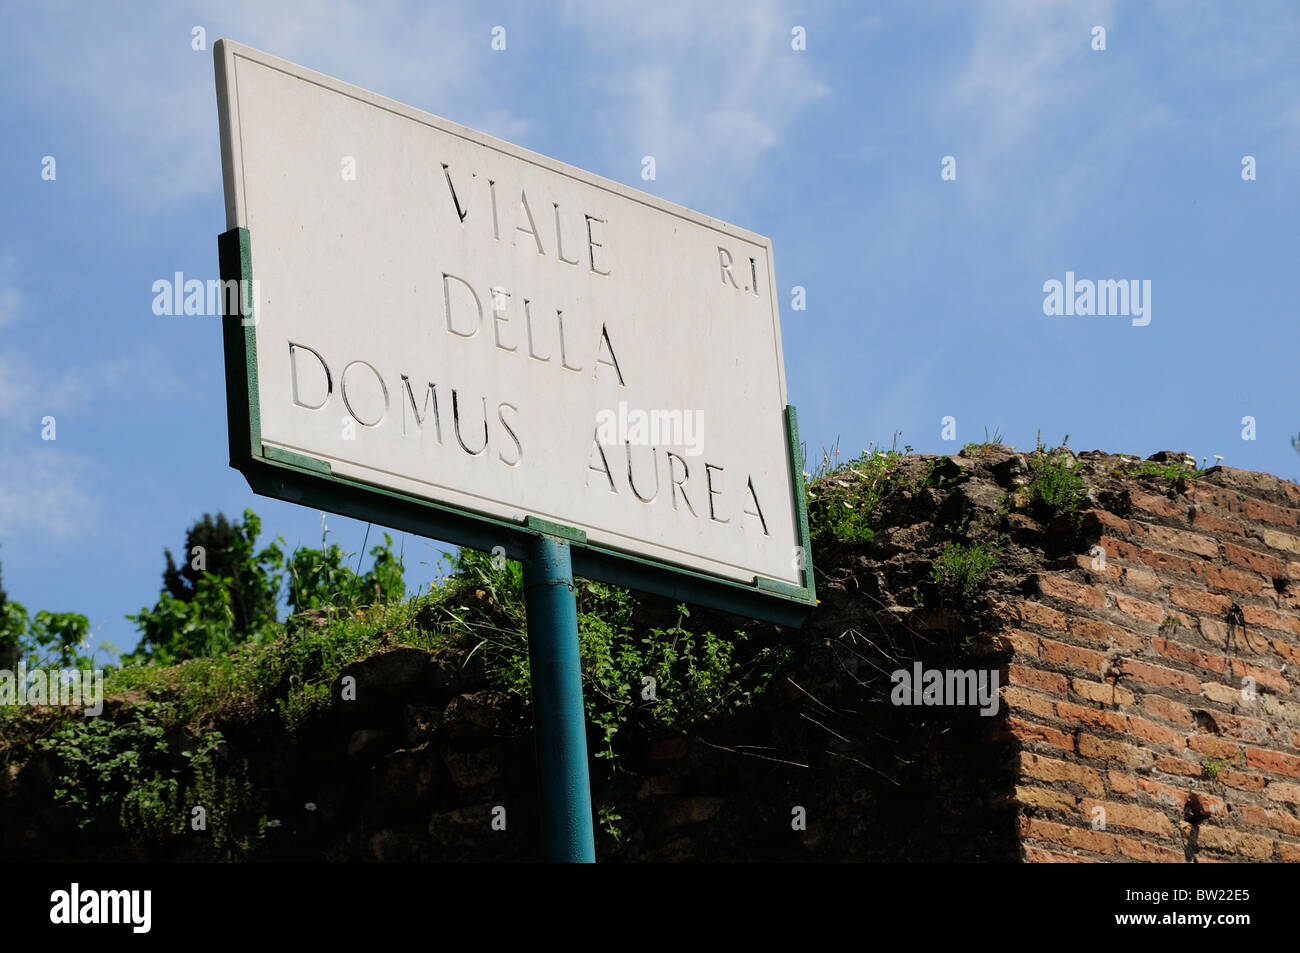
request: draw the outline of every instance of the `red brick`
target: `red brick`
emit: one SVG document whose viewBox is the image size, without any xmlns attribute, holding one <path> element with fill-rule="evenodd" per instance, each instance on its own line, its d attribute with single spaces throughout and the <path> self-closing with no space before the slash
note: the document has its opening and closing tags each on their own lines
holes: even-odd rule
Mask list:
<svg viewBox="0 0 1300 953">
<path fill-rule="evenodd" d="M 1249 574 L 1235 569 L 1210 565 L 1205 568 L 1205 578 L 1208 586 L 1251 595 L 1258 595 L 1264 592 L 1266 584 L 1272 589 L 1271 583 L 1256 574 Z"/>
<path fill-rule="evenodd" d="M 1180 507 L 1166 498 L 1150 494 L 1134 489 L 1129 489 L 1129 499 L 1135 509 L 1166 518 L 1181 519 L 1184 515 L 1184 510 Z"/>
<path fill-rule="evenodd" d="M 1139 524 L 1139 534 L 1144 535 L 1162 545 L 1209 558 L 1217 558 L 1219 554 L 1218 542 L 1214 538 L 1198 534 L 1156 525 Z"/>
<path fill-rule="evenodd" d="M 1064 702 L 1056 702 L 1056 713 L 1061 719 L 1094 728 L 1100 727 L 1118 733 L 1124 733 L 1127 729 L 1128 718 L 1124 715 L 1113 711 L 1096 709 Z"/>
<path fill-rule="evenodd" d="M 1155 763 L 1155 769 L 1166 774 L 1174 774 L 1189 777 L 1201 777 L 1204 773 L 1202 765 L 1165 755 L 1157 755 Z"/>
<path fill-rule="evenodd" d="M 1217 733 L 1241 740 L 1264 744 L 1269 743 L 1272 737 L 1271 728 L 1267 723 L 1256 719 L 1229 713 L 1214 711 L 1202 713 L 1212 719 Z"/>
<path fill-rule="evenodd" d="M 1162 586 L 1160 579 L 1155 573 L 1148 570 L 1132 568 L 1126 568 L 1123 577 L 1123 584 L 1127 588 L 1146 593 L 1153 592 Z"/>
<path fill-rule="evenodd" d="M 1300 804 L 1300 785 L 1287 782 L 1273 781 L 1268 783 L 1265 793 L 1265 797 L 1271 800 Z"/>
<path fill-rule="evenodd" d="M 1080 801 L 1079 808 L 1084 817 L 1091 819 L 1094 807 L 1101 807 L 1105 812 L 1104 822 L 1107 829 L 1114 827 L 1124 827 L 1164 836 L 1173 836 L 1174 828 L 1168 816 L 1158 811 L 1121 802 L 1085 799 Z"/>
<path fill-rule="evenodd" d="M 1108 780 L 1112 794 L 1135 794 L 1137 789 L 1136 779 L 1131 775 L 1111 769 L 1107 773 Z"/>
<path fill-rule="evenodd" d="M 1147 694 L 1142 697 L 1141 704 L 1143 709 L 1153 716 L 1178 725 L 1189 728 L 1194 726 L 1195 720 L 1189 708 L 1161 695 Z"/>
<path fill-rule="evenodd" d="M 1126 534 L 1130 532 L 1130 521 L 1115 515 L 1107 511 L 1095 508 L 1091 508 L 1080 512 L 1084 527 L 1091 530 L 1101 527 L 1105 527 Z"/>
<path fill-rule="evenodd" d="M 1202 687 L 1202 694 L 1206 697 L 1221 704 L 1236 705 L 1244 701 L 1241 691 L 1238 687 L 1212 682 L 1203 682 Z"/>
<path fill-rule="evenodd" d="M 1228 805 L 1222 798 L 1203 792 L 1190 792 L 1188 799 L 1188 806 L 1192 812 L 1204 816 L 1224 816 L 1228 811 Z"/>
<path fill-rule="evenodd" d="M 1184 734 L 1154 722 L 1135 716 L 1129 716 L 1129 732 L 1134 736 L 1153 743 L 1162 744 L 1181 750 L 1185 746 L 1186 738 Z"/>
<path fill-rule="evenodd" d="M 1288 693 L 1290 689 L 1289 683 L 1279 672 L 1250 664 L 1236 658 L 1231 658 L 1231 667 L 1233 674 L 1239 677 L 1251 677 L 1260 685 L 1265 685 L 1281 693 Z"/>
<path fill-rule="evenodd" d="M 1130 616 L 1147 621 L 1159 623 L 1164 619 L 1164 611 L 1162 607 L 1156 604 L 1136 599 L 1116 592 L 1113 597 L 1119 610 Z"/>
<path fill-rule="evenodd" d="M 1208 483 L 1190 484 L 1186 491 L 1187 498 L 1200 505 L 1209 506 L 1234 515 L 1245 515 L 1246 497 L 1241 493 L 1229 488 Z"/>
<path fill-rule="evenodd" d="M 1247 519 L 1256 522 L 1265 522 L 1288 527 L 1295 527 L 1300 526 L 1300 510 L 1281 506 L 1252 498 L 1248 496 L 1245 500 L 1245 515 Z"/>
<path fill-rule="evenodd" d="M 1087 554 L 1080 554 L 1075 557 L 1075 562 L 1078 568 L 1085 571 L 1087 577 L 1090 581 L 1098 578 L 1117 582 L 1122 577 L 1123 571 L 1121 567 L 1108 559 L 1103 567 L 1097 565 L 1094 556 Z"/>
<path fill-rule="evenodd" d="M 1273 852 L 1273 844 L 1271 839 L 1265 836 L 1236 831 L 1209 825 L 1201 825 L 1197 838 L 1197 848 L 1202 849 L 1216 849 L 1251 857 L 1260 860 L 1270 858 Z"/>
<path fill-rule="evenodd" d="M 1053 701 L 1046 697 L 1018 688 L 1010 686 L 1003 686 L 1000 691 L 1003 702 L 1008 709 L 1027 712 L 1041 717 L 1050 718 L 1055 714 Z"/>
<path fill-rule="evenodd" d="M 1106 654 L 1095 651 L 1044 638 L 1041 642 L 1044 656 L 1047 660 L 1056 663 L 1084 669 L 1099 674 L 1104 671 L 1106 663 Z"/>
<path fill-rule="evenodd" d="M 1295 778 L 1300 778 L 1300 757 L 1264 749 L 1249 747 L 1246 750 L 1246 760 L 1247 766 Z"/>
<path fill-rule="evenodd" d="M 1170 586 L 1170 598 L 1173 603 L 1183 608 L 1203 612 L 1212 615 L 1223 615 L 1230 609 L 1233 603 L 1231 599 L 1225 596 L 1208 593 L 1202 590 L 1176 586 Z"/>
<path fill-rule="evenodd" d="M 1243 618 L 1248 625 L 1259 626 L 1285 632 L 1293 632 L 1300 633 L 1300 621 L 1293 616 L 1280 613 L 1265 607 L 1249 605 L 1242 605 Z"/>
<path fill-rule="evenodd" d="M 1300 554 L 1300 536 L 1289 533 L 1265 529 L 1260 529 L 1259 531 L 1265 545 L 1273 549 L 1294 554 Z"/>
<path fill-rule="evenodd" d="M 1238 761 L 1241 755 L 1241 750 L 1237 745 L 1218 736 L 1202 734 L 1193 734 L 1187 738 L 1187 747 L 1198 753 L 1217 760 L 1230 759 Z"/>
<path fill-rule="evenodd" d="M 997 633 L 992 639 L 994 650 L 1011 652 L 1034 657 L 1038 656 L 1038 640 L 1036 636 L 1018 629 L 1012 629 Z"/>
<path fill-rule="evenodd" d="M 1069 631 L 1072 636 L 1079 640 L 1107 648 L 1115 647 L 1130 652 L 1140 651 L 1145 645 L 1144 637 L 1131 633 L 1116 625 L 1075 616 L 1071 618 Z"/>
<path fill-rule="evenodd" d="M 1245 791 L 1252 792 L 1263 791 L 1267 783 L 1266 779 L 1258 775 L 1227 769 L 1220 771 L 1215 780 L 1226 786 Z"/>
<path fill-rule="evenodd" d="M 1007 669 L 1007 678 L 1010 683 L 1024 686 L 1053 694 L 1065 695 L 1069 682 L 1065 676 L 1017 664 L 1008 664 Z"/>
<path fill-rule="evenodd" d="M 1153 844 L 1123 835 L 1116 835 L 1117 846 L 1122 854 L 1134 860 L 1146 862 L 1169 863 L 1180 863 L 1185 862 L 1185 857 L 1181 852 L 1165 847 Z"/>
<path fill-rule="evenodd" d="M 1252 654 L 1267 654 L 1270 649 L 1269 639 L 1265 631 L 1254 624 L 1240 625 L 1235 622 L 1229 623 L 1223 620 L 1203 616 L 1198 618 L 1199 628 L 1206 639 L 1225 649 L 1230 648 L 1233 655 Z"/>
<path fill-rule="evenodd" d="M 1073 813 L 1076 809 L 1078 800 L 1075 795 L 1043 788 L 1027 786 L 1015 786 L 1011 800 L 1027 807 L 1033 807 L 1047 810 Z"/>
<path fill-rule="evenodd" d="M 1161 571 L 1196 577 L 1200 575 L 1201 569 L 1208 564 L 1203 560 L 1195 562 L 1189 558 L 1162 551 L 1149 548 L 1143 548 L 1140 553 L 1140 559 L 1146 565 Z"/>
<path fill-rule="evenodd" d="M 1113 854 L 1115 849 L 1113 836 L 1087 828 L 1071 826 L 1022 816 L 1017 820 L 1020 836 L 1107 855 Z"/>
<path fill-rule="evenodd" d="M 1226 519 L 1202 509 L 1198 508 L 1193 512 L 1191 520 L 1192 524 L 1195 528 L 1217 533 L 1229 533 L 1237 536 L 1244 537 L 1248 535 L 1248 526 L 1235 519 Z"/>
<path fill-rule="evenodd" d="M 1285 492 L 1297 485 L 1286 482 L 1271 474 L 1245 470 L 1227 466 L 1219 466 L 1201 482 L 1206 486 L 1220 486 L 1249 489 L 1265 494 L 1281 491 Z"/>
<path fill-rule="evenodd" d="M 1137 767 L 1150 767 L 1155 760 L 1152 752 L 1121 742 L 1104 739 L 1088 734 L 1080 734 L 1078 738 L 1078 752 L 1082 757 L 1113 761 Z"/>
<path fill-rule="evenodd" d="M 1284 811 L 1272 810 L 1247 804 L 1240 804 L 1235 807 L 1236 812 L 1244 823 L 1253 827 L 1265 827 L 1294 836 L 1300 836 L 1300 819 L 1293 815 Z"/>
<path fill-rule="evenodd" d="M 1300 645 L 1293 645 L 1278 639 L 1274 639 L 1271 644 L 1274 652 L 1288 662 L 1300 663 Z"/>
<path fill-rule="evenodd" d="M 1147 778 L 1137 778 L 1137 785 L 1143 792 L 1158 802 L 1181 810 L 1187 802 L 1189 796 L 1187 792 L 1168 786 Z"/>
<path fill-rule="evenodd" d="M 1070 751 L 1074 750 L 1074 737 L 1053 727 L 1035 724 L 1013 717 L 1007 717 L 1003 732 L 1023 743 L 1027 742 L 1040 741 Z"/>
<path fill-rule="evenodd" d="M 1130 691 L 1111 682 L 1098 682 L 1077 678 L 1073 678 L 1070 683 L 1074 692 L 1087 700 L 1103 704 L 1114 705 L 1130 705 L 1134 703 L 1136 697 Z"/>
<path fill-rule="evenodd" d="M 1028 863 L 1098 863 L 1096 859 L 1078 855 L 1068 854 L 1047 850 L 1030 845 L 1024 845 L 1024 860 Z"/>
<path fill-rule="evenodd" d="M 1008 603 L 1014 607 L 1015 617 L 1019 622 L 1025 625 L 1041 625 L 1041 627 L 1065 632 L 1066 618 L 1065 613 L 1039 602 Z"/>
<path fill-rule="evenodd" d="M 1043 595 L 1059 599 L 1090 608 L 1101 609 L 1105 608 L 1105 598 L 1103 589 L 1098 586 L 1083 585 L 1055 575 L 1040 574 L 1038 578 L 1039 589 Z"/>
<path fill-rule="evenodd" d="M 1101 536 L 1097 542 L 1103 549 L 1109 562 L 1114 561 L 1136 563 L 1139 558 L 1139 548 L 1130 543 L 1110 536 Z"/>
<path fill-rule="evenodd" d="M 1100 796 L 1105 790 L 1100 774 L 1095 770 L 1085 766 L 1048 757 L 1030 752 L 1021 752 L 1019 758 L 1020 771 L 1023 775 L 1048 783 L 1058 783 L 1065 782 L 1079 785 L 1088 793 Z"/>
<path fill-rule="evenodd" d="M 1169 640 L 1159 635 L 1152 639 L 1152 647 L 1155 652 L 1169 658 L 1222 674 L 1227 672 L 1227 661 L 1222 655 L 1215 655 L 1198 648 Z"/>
<path fill-rule="evenodd" d="M 1225 557 L 1232 563 L 1258 572 L 1270 578 L 1281 578 L 1285 573 L 1282 561 L 1273 556 L 1258 552 L 1225 540 L 1223 544 Z"/>
<path fill-rule="evenodd" d="M 1164 667 L 1153 665 L 1130 658 L 1123 658 L 1118 661 L 1119 672 L 1124 676 L 1133 678 L 1140 682 L 1148 684 L 1173 688 L 1194 695 L 1199 695 L 1201 684 L 1199 680 L 1192 675 Z"/>
</svg>

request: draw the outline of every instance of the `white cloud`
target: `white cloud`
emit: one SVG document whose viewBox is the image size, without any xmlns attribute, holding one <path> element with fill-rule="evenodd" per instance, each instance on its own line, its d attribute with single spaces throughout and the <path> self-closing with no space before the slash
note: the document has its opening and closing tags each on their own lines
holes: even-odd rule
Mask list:
<svg viewBox="0 0 1300 953">
<path fill-rule="evenodd" d="M 42 416 L 66 414 L 99 402 L 109 403 L 116 396 L 129 391 L 141 391 L 151 396 L 173 396 L 182 392 L 181 380 L 170 371 L 159 353 L 137 354 L 131 357 L 84 366 L 66 366 L 54 373 L 42 372 L 21 353 L 0 351 L 0 421 L 37 434 Z M 151 367 L 150 373 L 141 375 L 140 367 Z"/>
<path fill-rule="evenodd" d="M 9 36 L 10 69 L 24 77 L 22 85 L 6 92 L 24 98 L 60 123 L 85 132 L 82 155 L 57 155 L 61 179 L 75 168 L 98 174 L 128 202 L 145 211 L 168 208 L 197 197 L 221 194 L 212 46 L 222 35 L 467 124 L 483 121 L 499 133 L 518 134 L 524 126 L 496 101 L 479 102 L 468 42 L 470 13 L 451 4 L 379 5 L 341 0 L 297 3 L 291 9 L 254 0 L 203 0 L 181 21 L 171 3 L 133 6 L 89 5 L 71 11 L 37 6 L 26 12 Z M 203 26 L 207 49 L 198 52 L 191 48 L 191 26 Z"/>
<path fill-rule="evenodd" d="M 89 534 L 93 526 L 96 507 L 90 494 L 83 488 L 92 482 L 94 470 L 86 459 L 58 451 L 56 442 L 41 444 L 38 437 L 32 437 L 38 444 L 31 449 L 15 451 L 11 445 L 0 458 L 0 540 L 22 540 L 24 545 L 64 541 Z M 12 543 L 8 557 L 14 559 L 17 543 Z"/>
<path fill-rule="evenodd" d="M 21 297 L 17 291 L 11 288 L 2 288 L 0 292 L 0 327 L 12 320 L 18 313 L 21 306 Z"/>
<path fill-rule="evenodd" d="M 776 3 L 723 0 L 705 5 L 691 0 L 662 0 L 651 9 L 573 0 L 564 7 L 566 17 L 584 32 L 592 54 L 592 70 L 606 78 L 601 120 L 607 164 L 627 173 L 614 176 L 692 205 L 738 195 L 769 153 L 779 147 L 806 107 L 830 92 L 815 70 L 816 57 L 790 49 L 792 22 L 776 13 Z M 640 180 L 641 160 L 647 154 L 655 157 L 657 180 L 647 183 Z"/>
</svg>

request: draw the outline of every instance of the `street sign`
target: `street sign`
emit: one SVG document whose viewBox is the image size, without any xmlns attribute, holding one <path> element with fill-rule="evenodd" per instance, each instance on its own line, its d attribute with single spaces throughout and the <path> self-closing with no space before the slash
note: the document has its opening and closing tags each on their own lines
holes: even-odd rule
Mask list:
<svg viewBox="0 0 1300 953">
<path fill-rule="evenodd" d="M 244 285 L 224 324 L 232 459 L 256 491 L 521 559 L 540 532 L 566 539 L 577 573 L 785 624 L 800 624 L 815 603 L 795 416 L 787 404 L 771 243 L 765 238 L 228 40 L 219 40 L 215 56 L 227 227 L 221 239 L 222 279 Z"/>
</svg>

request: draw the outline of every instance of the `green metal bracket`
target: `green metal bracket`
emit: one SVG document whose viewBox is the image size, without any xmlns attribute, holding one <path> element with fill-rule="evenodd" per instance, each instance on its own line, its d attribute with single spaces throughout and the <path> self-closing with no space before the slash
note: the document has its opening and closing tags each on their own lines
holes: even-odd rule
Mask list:
<svg viewBox="0 0 1300 953">
<path fill-rule="evenodd" d="M 526 517 L 525 524 L 528 529 L 544 534 L 561 538 L 584 545 L 587 541 L 587 535 L 585 531 L 530 515 Z"/>
<path fill-rule="evenodd" d="M 332 474 L 332 469 L 329 463 L 306 455 L 263 444 L 262 449 L 262 456 L 268 460 L 285 464 L 318 473 L 327 474 Z"/>
</svg>

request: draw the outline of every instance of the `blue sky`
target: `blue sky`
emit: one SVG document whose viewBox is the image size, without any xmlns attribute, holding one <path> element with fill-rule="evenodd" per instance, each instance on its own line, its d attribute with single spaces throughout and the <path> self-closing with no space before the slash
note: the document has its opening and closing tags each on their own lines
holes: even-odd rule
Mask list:
<svg viewBox="0 0 1300 953">
<path fill-rule="evenodd" d="M 835 443 L 852 454 L 895 433 L 920 452 L 950 452 L 996 428 L 1018 448 L 1070 435 L 1070 447 L 1142 454 L 1170 448 L 1296 479 L 1300 465 L 1288 437 L 1300 431 L 1295 286 L 1300 181 L 1300 9 L 1294 3 L 803 3 L 660 0 L 655 3 L 223 3 L 13 4 L 0 11 L 0 172 L 5 226 L 0 233 L 0 558 L 9 595 L 32 609 L 85 612 L 98 639 L 129 649 L 137 635 L 123 616 L 157 600 L 164 545 L 179 551 L 184 529 L 204 512 L 257 510 L 267 538 L 318 543 L 320 513 L 256 496 L 228 465 L 219 319 L 153 315 L 153 281 L 173 276 L 216 278 L 216 240 L 224 219 L 211 44 L 223 35 L 771 237 L 774 245 L 789 393 L 811 452 Z M 1079 278 L 1151 281 L 1151 323 L 1137 327 L 1126 317 L 1044 315 L 1044 283 L 1070 271 Z M 401 534 L 413 590 L 432 579 L 442 546 Z M 359 551 L 366 525 L 330 515 L 331 539 Z M 491 50 L 493 27 L 506 27 L 506 50 Z M 641 179 L 644 155 L 656 157 L 656 180 Z M 806 310 L 791 309 L 793 286 L 806 288 Z M 1255 157 L 1256 180 L 1242 180 L 1242 157 Z M 941 179 L 943 156 L 956 158 L 956 179 Z M 41 440 L 44 417 L 56 418 L 56 440 Z M 942 439 L 943 417 L 956 418 L 956 440 Z M 1094 26 L 1106 28 L 1105 51 L 1092 50 Z M 193 27 L 204 27 L 207 49 L 192 50 Z M 806 50 L 791 49 L 794 27 L 805 29 Z M 42 179 L 43 157 L 55 158 L 55 179 Z M 1255 440 L 1242 439 L 1246 416 L 1255 418 Z"/>
</svg>

